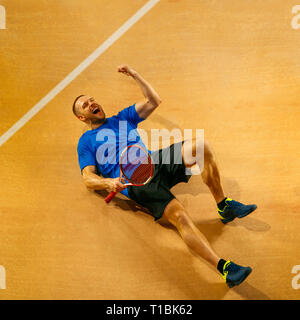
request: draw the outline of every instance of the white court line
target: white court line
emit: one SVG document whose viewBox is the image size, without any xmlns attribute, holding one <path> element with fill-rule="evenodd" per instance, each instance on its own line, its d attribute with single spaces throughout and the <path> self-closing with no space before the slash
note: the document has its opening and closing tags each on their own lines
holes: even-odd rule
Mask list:
<svg viewBox="0 0 300 320">
<path fill-rule="evenodd" d="M 115 32 L 106 40 L 89 56 L 77 67 L 69 74 L 33 107 L 20 119 L 8 130 L 0 137 L 0 147 L 19 130 L 42 109 L 59 93 L 67 86 L 82 72 L 98 58 L 102 54 L 116 41 L 137 22 L 152 8 L 161 0 L 150 0 L 141 8 L 128 20 Z"/>
</svg>

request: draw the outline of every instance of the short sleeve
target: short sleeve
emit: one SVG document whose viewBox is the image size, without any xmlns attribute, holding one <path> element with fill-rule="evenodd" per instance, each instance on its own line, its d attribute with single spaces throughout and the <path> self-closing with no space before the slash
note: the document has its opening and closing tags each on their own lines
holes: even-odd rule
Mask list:
<svg viewBox="0 0 300 320">
<path fill-rule="evenodd" d="M 126 108 L 119 112 L 117 116 L 122 120 L 126 120 L 131 123 L 134 127 L 138 127 L 136 126 L 145 119 L 141 118 L 136 111 L 135 104 L 132 105 Z"/>
<path fill-rule="evenodd" d="M 79 164 L 81 171 L 87 166 L 94 165 L 92 166 L 96 166 L 96 161 L 95 156 L 91 150 L 88 144 L 88 141 L 82 137 L 79 141 L 77 148 L 77 149 Z"/>
</svg>

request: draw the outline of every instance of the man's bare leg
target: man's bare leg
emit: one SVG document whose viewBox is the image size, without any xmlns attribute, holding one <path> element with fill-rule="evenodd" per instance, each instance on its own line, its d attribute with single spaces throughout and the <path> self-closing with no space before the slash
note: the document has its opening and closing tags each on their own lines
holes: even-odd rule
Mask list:
<svg viewBox="0 0 300 320">
<path fill-rule="evenodd" d="M 164 211 L 163 217 L 169 222 L 176 227 L 187 246 L 200 257 L 204 259 L 208 262 L 216 268 L 220 259 L 220 258 L 214 251 L 211 247 L 208 241 L 202 233 L 198 229 L 195 225 L 182 205 L 177 199 L 173 199 L 166 207 Z"/>
<path fill-rule="evenodd" d="M 246 205 L 226 197 L 225 196 L 221 183 L 220 174 L 215 159 L 215 157 L 208 143 L 195 140 L 185 141 L 182 147 L 182 152 L 184 163 L 187 168 L 190 168 L 197 164 L 200 169 L 203 181 L 209 188 L 217 204 L 218 210 L 222 223 L 226 224 L 226 223 L 230 222 L 236 218 L 242 218 L 248 215 L 258 207 L 254 204 Z"/>
<path fill-rule="evenodd" d="M 166 220 L 176 227 L 182 238 L 186 244 L 192 251 L 218 269 L 224 279 L 229 287 L 241 284 L 253 270 L 249 267 L 242 267 L 228 260 L 221 259 L 212 248 L 205 237 L 196 227 L 182 205 L 177 199 L 174 199 L 169 202 L 164 211 L 163 216 Z"/>
<path fill-rule="evenodd" d="M 193 141 L 188 141 L 183 144 L 182 151 L 184 163 L 187 168 L 191 167 L 197 163 L 199 168 L 203 168 L 201 175 L 204 182 L 210 190 L 216 202 L 217 203 L 221 202 L 225 197 L 223 189 L 221 182 L 219 170 L 216 163 L 214 155 L 208 143 L 204 141 L 204 146 L 195 140 L 191 140 Z M 202 151 L 204 153 L 204 164 L 199 162 L 203 161 L 202 157 L 199 157 Z M 204 148 L 204 150 L 200 150 L 200 148 Z M 195 152 L 198 150 L 198 153 Z"/>
</svg>

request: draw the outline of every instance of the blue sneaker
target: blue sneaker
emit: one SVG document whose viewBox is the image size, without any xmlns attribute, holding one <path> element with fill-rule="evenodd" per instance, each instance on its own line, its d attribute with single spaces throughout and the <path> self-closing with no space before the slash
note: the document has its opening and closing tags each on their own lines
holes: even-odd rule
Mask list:
<svg viewBox="0 0 300 320">
<path fill-rule="evenodd" d="M 251 267 L 246 267 L 240 266 L 230 261 L 227 261 L 224 265 L 223 269 L 223 273 L 222 277 L 226 282 L 226 283 L 230 289 L 231 288 L 242 283 L 248 276 L 252 271 Z"/>
<path fill-rule="evenodd" d="M 246 216 L 255 210 L 258 207 L 254 204 L 249 205 L 245 205 L 229 198 L 228 197 L 225 201 L 226 205 L 223 210 L 218 209 L 218 212 L 221 218 L 222 223 L 226 224 L 227 223 L 233 220 L 237 217 L 237 218 L 241 218 Z"/>
</svg>

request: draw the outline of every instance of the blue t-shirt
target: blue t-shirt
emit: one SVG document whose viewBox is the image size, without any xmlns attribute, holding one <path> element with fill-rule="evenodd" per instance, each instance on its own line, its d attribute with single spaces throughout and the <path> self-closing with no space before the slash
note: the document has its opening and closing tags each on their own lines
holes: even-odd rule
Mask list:
<svg viewBox="0 0 300 320">
<path fill-rule="evenodd" d="M 79 140 L 77 149 L 79 162 L 81 171 L 87 166 L 94 165 L 97 169 L 97 173 L 106 178 L 116 178 L 120 176 L 119 155 L 128 145 L 139 143 L 145 147 L 137 131 L 137 124 L 145 119 L 140 118 L 136 111 L 135 104 L 124 109 L 114 116 L 107 118 L 104 124 L 94 130 L 90 130 L 84 133 Z M 120 192 L 128 197 L 129 197 L 127 188 Z"/>
</svg>

